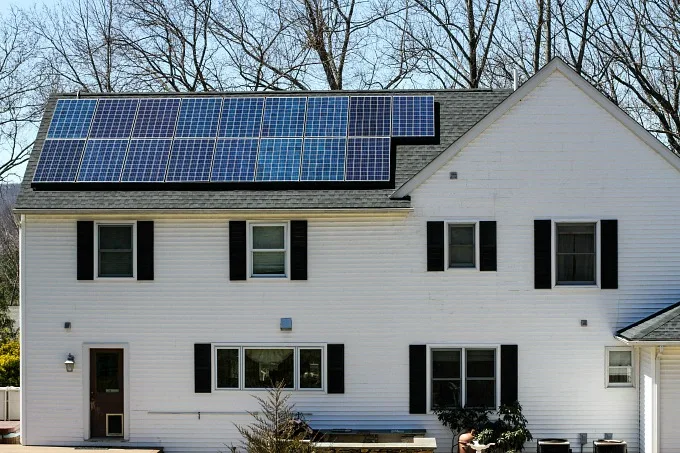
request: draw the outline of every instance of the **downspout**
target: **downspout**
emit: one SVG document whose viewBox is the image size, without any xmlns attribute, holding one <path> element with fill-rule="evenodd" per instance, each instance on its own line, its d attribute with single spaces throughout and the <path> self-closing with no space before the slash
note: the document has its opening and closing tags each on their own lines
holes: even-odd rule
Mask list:
<svg viewBox="0 0 680 453">
<path fill-rule="evenodd" d="M 19 315 L 20 337 L 20 430 L 22 438 L 22 442 L 25 446 L 27 442 L 26 434 L 27 432 L 27 420 L 25 416 L 24 417 L 27 398 L 26 383 L 26 360 L 25 335 L 26 331 L 25 327 L 26 313 L 25 268 L 26 255 L 25 252 L 26 241 L 25 237 L 26 233 L 26 218 L 24 214 L 20 215 L 19 233 L 19 250 L 20 254 L 19 273 L 19 281 L 20 291 L 19 300 L 20 306 Z"/>
</svg>

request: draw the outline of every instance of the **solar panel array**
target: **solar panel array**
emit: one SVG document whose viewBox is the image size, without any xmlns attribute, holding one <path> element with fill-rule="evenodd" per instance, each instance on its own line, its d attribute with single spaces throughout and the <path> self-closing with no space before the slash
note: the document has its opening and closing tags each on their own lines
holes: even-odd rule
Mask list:
<svg viewBox="0 0 680 453">
<path fill-rule="evenodd" d="M 297 181 L 390 181 L 391 141 L 393 137 L 431 137 L 435 136 L 434 101 L 433 96 L 375 96 L 264 97 L 233 97 L 60 99 L 57 103 L 33 179 L 35 183 L 58 182 L 272 182 Z"/>
</svg>

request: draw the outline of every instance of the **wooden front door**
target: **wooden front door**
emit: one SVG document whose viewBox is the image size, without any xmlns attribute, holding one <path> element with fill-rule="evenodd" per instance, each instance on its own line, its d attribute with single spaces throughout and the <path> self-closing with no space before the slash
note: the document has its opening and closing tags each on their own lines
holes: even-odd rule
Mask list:
<svg viewBox="0 0 680 453">
<path fill-rule="evenodd" d="M 124 400 L 123 349 L 90 349 L 90 437 L 94 438 L 101 437 L 123 437 Z"/>
</svg>

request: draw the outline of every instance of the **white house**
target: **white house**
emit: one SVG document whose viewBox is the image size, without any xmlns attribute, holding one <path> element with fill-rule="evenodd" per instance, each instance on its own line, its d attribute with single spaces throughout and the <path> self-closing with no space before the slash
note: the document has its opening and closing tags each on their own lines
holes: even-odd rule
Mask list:
<svg viewBox="0 0 680 453">
<path fill-rule="evenodd" d="M 269 93 L 145 95 L 63 94 L 50 99 L 16 204 L 21 223 L 22 440 L 26 445 L 95 445 L 163 446 L 168 451 L 221 451 L 239 440 L 234 424 L 247 424 L 264 387 L 277 378 L 289 383 L 293 401 L 314 428 L 423 430 L 448 452 L 452 437 L 431 412 L 435 404 L 497 405 L 519 399 L 534 438 L 565 438 L 580 452 L 580 432 L 588 437 L 582 451 L 592 452 L 592 441 L 609 434 L 628 443 L 628 452 L 680 452 L 680 331 L 680 235 L 676 234 L 680 219 L 680 159 L 557 59 L 515 91 L 455 90 L 425 92 Z M 64 369 L 70 354 L 74 370 Z"/>
</svg>

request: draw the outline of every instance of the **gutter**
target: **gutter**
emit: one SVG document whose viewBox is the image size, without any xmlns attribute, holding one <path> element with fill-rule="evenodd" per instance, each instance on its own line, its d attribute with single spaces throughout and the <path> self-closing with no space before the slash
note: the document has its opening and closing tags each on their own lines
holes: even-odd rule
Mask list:
<svg viewBox="0 0 680 453">
<path fill-rule="evenodd" d="M 680 340 L 631 340 L 627 338 L 617 335 L 613 338 L 627 345 L 634 346 L 680 346 Z"/>
</svg>

